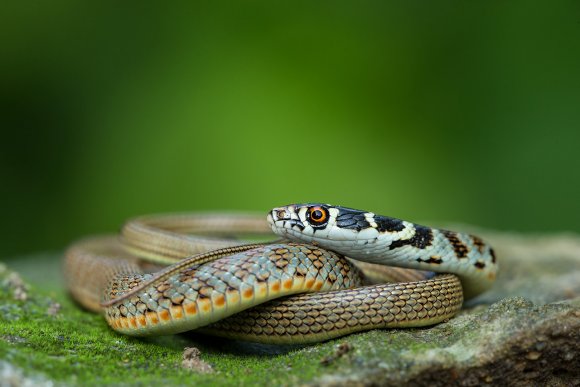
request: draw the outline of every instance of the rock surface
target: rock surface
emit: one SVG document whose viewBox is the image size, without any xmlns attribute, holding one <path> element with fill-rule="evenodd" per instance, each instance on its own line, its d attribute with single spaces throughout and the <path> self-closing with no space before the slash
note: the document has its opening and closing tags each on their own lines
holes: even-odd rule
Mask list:
<svg viewBox="0 0 580 387">
<path fill-rule="evenodd" d="M 32 381 L 61 384 L 112 383 L 126 385 L 158 383 L 166 384 L 237 385 L 418 385 L 531 385 L 580 386 L 580 235 L 525 236 L 514 234 L 479 232 L 494 245 L 501 266 L 497 284 L 491 291 L 468 303 L 457 317 L 431 328 L 370 331 L 311 346 L 299 347 L 268 346 L 226 341 L 194 334 L 139 340 L 118 335 L 109 330 L 101 317 L 82 311 L 68 299 L 60 284 L 58 255 L 42 255 L 17 259 L 7 263 L 25 278 L 0 265 L 0 376 L 11 376 L 0 381 L 0 386 L 26 384 Z M 184 359 L 191 360 L 184 351 L 195 353 L 195 362 L 204 365 L 206 372 L 198 372 L 196 367 L 183 367 Z"/>
</svg>

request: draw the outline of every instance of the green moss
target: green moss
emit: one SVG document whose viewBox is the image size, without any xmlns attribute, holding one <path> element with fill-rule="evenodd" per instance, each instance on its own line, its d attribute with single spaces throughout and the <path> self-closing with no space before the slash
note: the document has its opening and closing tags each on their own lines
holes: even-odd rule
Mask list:
<svg viewBox="0 0 580 387">
<path fill-rule="evenodd" d="M 334 351 L 334 343 L 330 342 L 314 347 L 281 347 L 258 345 L 237 342 L 231 343 L 224 340 L 196 335 L 180 335 L 143 339 L 138 339 L 119 335 L 110 330 L 102 317 L 82 310 L 69 299 L 61 289 L 45 290 L 28 285 L 27 300 L 19 301 L 14 299 L 12 286 L 5 281 L 11 272 L 4 270 L 1 274 L 2 287 L 0 293 L 0 357 L 21 368 L 29 375 L 41 374 L 55 381 L 70 384 L 98 384 L 107 383 L 135 385 L 152 383 L 173 384 L 194 383 L 198 385 L 233 384 L 291 384 L 309 381 L 319 374 L 322 367 L 320 360 Z M 201 374 L 181 367 L 183 348 L 193 346 L 201 350 L 201 358 L 213 366 L 214 374 Z M 60 304 L 60 310 L 54 316 L 48 312 L 55 309 L 55 304 Z"/>
</svg>

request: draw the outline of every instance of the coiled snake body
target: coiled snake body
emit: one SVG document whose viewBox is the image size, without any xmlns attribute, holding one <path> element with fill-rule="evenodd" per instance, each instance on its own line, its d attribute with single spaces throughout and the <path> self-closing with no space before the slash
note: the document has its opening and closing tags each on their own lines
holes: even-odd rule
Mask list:
<svg viewBox="0 0 580 387">
<path fill-rule="evenodd" d="M 268 223 L 253 216 L 227 214 L 201 215 L 162 215 L 138 218 L 125 224 L 120 240 L 110 237 L 91 238 L 73 244 L 66 253 L 65 274 L 68 289 L 76 300 L 88 309 L 103 313 L 109 325 L 118 332 L 138 336 L 177 333 L 200 328 L 203 332 L 221 336 L 267 343 L 304 343 L 322 341 L 353 332 L 377 328 L 426 326 L 451 318 L 461 307 L 464 297 L 472 297 L 490 288 L 498 269 L 492 248 L 476 236 L 434 229 L 364 211 L 322 204 L 300 204 L 275 208 L 267 216 Z M 224 236 L 242 232 L 253 234 L 264 234 L 269 226 L 283 241 L 243 245 Z M 381 278 L 388 276 L 394 283 L 365 285 L 365 280 Z M 161 269 L 160 264 L 171 265 Z"/>
</svg>

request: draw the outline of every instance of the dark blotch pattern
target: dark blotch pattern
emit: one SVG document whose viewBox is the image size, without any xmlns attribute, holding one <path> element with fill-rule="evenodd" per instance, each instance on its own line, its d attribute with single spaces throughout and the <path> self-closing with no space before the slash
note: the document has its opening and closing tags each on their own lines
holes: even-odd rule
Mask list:
<svg viewBox="0 0 580 387">
<path fill-rule="evenodd" d="M 466 258 L 469 251 L 468 246 L 463 243 L 459 238 L 457 233 L 451 231 L 443 230 L 442 232 L 444 236 L 448 239 L 452 246 L 454 250 L 455 254 L 457 258 Z"/>
<path fill-rule="evenodd" d="M 423 262 L 433 264 L 441 264 L 442 262 L 441 257 L 437 256 L 432 256 L 427 259 L 418 258 L 416 261 L 419 262 Z"/>
<path fill-rule="evenodd" d="M 416 232 L 412 238 L 404 240 L 397 240 L 392 242 L 390 246 L 390 250 L 397 248 L 407 245 L 411 245 L 412 246 L 420 249 L 424 249 L 432 244 L 433 238 L 433 234 L 431 229 L 424 226 L 414 225 Z"/>
<path fill-rule="evenodd" d="M 358 231 L 370 227 L 370 225 L 365 219 L 365 212 L 350 209 L 346 208 L 339 208 L 339 213 L 336 220 L 337 227 L 348 229 L 354 229 Z"/>
<path fill-rule="evenodd" d="M 479 253 L 483 254 L 486 246 L 482 239 L 474 235 L 470 235 L 472 242 L 477 249 L 478 249 Z"/>
<path fill-rule="evenodd" d="M 379 215 L 375 215 L 374 219 L 377 225 L 377 230 L 380 232 L 395 232 L 402 231 L 405 227 L 402 220 Z"/>
</svg>

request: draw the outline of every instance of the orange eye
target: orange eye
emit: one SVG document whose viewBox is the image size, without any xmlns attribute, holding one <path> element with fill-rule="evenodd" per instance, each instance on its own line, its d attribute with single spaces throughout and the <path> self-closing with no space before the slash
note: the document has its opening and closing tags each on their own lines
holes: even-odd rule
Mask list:
<svg viewBox="0 0 580 387">
<path fill-rule="evenodd" d="M 310 207 L 308 210 L 308 218 L 310 222 L 316 225 L 319 225 L 325 223 L 328 219 L 328 212 L 326 208 L 320 206 L 316 206 L 314 207 Z"/>
</svg>

